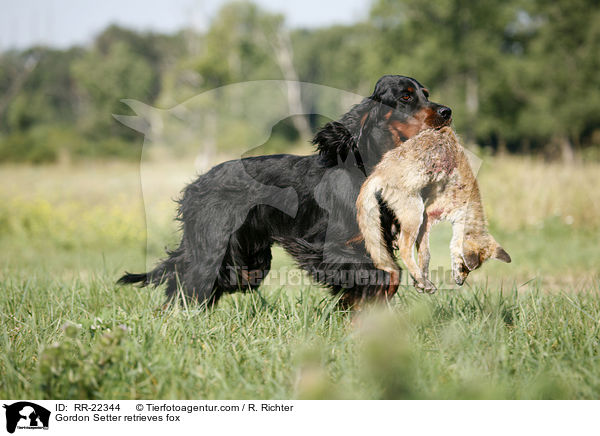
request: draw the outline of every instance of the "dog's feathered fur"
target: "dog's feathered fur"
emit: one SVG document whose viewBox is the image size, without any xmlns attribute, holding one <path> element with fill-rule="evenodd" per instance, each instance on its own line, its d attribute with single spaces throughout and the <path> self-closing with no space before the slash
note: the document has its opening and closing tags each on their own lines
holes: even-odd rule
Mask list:
<svg viewBox="0 0 600 436">
<path fill-rule="evenodd" d="M 326 285 L 335 293 L 343 293 L 342 301 L 352 305 L 356 300 L 378 296 L 388 287 L 389 277 L 385 274 L 377 281 L 364 279 L 376 270 L 360 239 L 356 218 L 356 199 L 366 176 L 378 162 L 384 153 L 426 128 L 437 128 L 450 123 L 451 113 L 449 108 L 429 101 L 427 90 L 415 80 L 406 76 L 384 76 L 377 82 L 373 94 L 354 107 L 337 121 L 326 124 L 313 139 L 319 153 L 310 156 L 276 155 L 253 157 L 223 163 L 213 168 L 185 188 L 180 203 L 178 219 L 182 222 L 183 237 L 178 247 L 151 271 L 143 274 L 125 274 L 118 283 L 137 283 L 156 286 L 166 282 L 166 293 L 169 298 L 175 296 L 179 285 L 187 296 L 209 305 L 216 303 L 224 293 L 258 287 L 270 269 L 272 244 L 278 242 L 307 271 L 320 283 Z"/>
</svg>

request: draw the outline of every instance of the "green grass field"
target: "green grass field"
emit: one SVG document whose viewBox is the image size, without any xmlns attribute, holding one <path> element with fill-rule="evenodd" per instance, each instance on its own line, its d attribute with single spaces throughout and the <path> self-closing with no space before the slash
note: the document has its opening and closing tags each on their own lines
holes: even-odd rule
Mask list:
<svg viewBox="0 0 600 436">
<path fill-rule="evenodd" d="M 39 167 L 7 166 L 0 168 L 0 362 L 0 398 L 63 399 L 169 398 L 173 399 L 296 398 L 600 398 L 600 290 L 598 241 L 600 214 L 600 165 L 592 164 L 569 167 L 515 158 L 486 159 L 479 174 L 483 198 L 493 233 L 514 259 L 511 265 L 491 261 L 470 276 L 464 287 L 440 289 L 434 296 L 417 294 L 411 286 L 403 287 L 388 307 L 373 307 L 354 315 L 340 310 L 325 290 L 313 285 L 263 286 L 258 293 L 226 296 L 215 310 L 203 311 L 193 305 L 162 308 L 163 291 L 115 286 L 115 280 L 122 271 L 146 268 L 144 211 L 139 184 L 139 169 L 135 164 L 105 163 Z M 181 180 L 159 181 L 150 195 L 155 196 L 165 223 L 158 238 L 167 244 L 178 237 L 170 220 L 175 210 L 167 195 Z M 449 265 L 449 227 L 441 226 L 432 235 L 432 269 L 442 278 Z M 275 250 L 274 270 L 283 271 L 294 267 L 282 250 Z M 150 263 L 162 254 L 163 245 L 150 244 L 148 255 Z"/>
</svg>

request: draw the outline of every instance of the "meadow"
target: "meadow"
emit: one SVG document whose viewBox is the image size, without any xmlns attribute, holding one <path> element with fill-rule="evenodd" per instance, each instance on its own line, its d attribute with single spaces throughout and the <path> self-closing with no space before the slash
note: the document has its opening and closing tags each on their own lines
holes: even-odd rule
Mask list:
<svg viewBox="0 0 600 436">
<path fill-rule="evenodd" d="M 432 270 L 437 272 L 439 291 L 433 296 L 417 294 L 411 286 L 404 286 L 386 307 L 371 307 L 356 315 L 338 309 L 334 298 L 306 278 L 297 283 L 280 285 L 274 280 L 256 293 L 228 295 L 215 310 L 205 311 L 191 305 L 164 306 L 163 290 L 116 286 L 115 281 L 124 270 L 140 271 L 162 255 L 164 246 L 178 239 L 170 193 L 184 185 L 180 176 L 157 181 L 142 199 L 139 164 L 118 162 L 68 163 L 41 166 L 7 165 L 0 167 L 0 344 L 0 398 L 63 399 L 125 399 L 148 398 L 193 399 L 277 398 L 446 399 L 538 399 L 545 398 L 590 399 L 600 397 L 600 248 L 600 163 L 579 163 L 568 165 L 507 156 L 485 157 L 478 177 L 492 233 L 511 255 L 513 263 L 488 262 L 460 288 L 452 287 L 443 278 L 449 266 L 449 226 L 433 229 Z M 162 226 L 147 247 L 144 205 L 153 204 Z M 292 261 L 276 247 L 273 270 L 293 271 Z"/>
</svg>

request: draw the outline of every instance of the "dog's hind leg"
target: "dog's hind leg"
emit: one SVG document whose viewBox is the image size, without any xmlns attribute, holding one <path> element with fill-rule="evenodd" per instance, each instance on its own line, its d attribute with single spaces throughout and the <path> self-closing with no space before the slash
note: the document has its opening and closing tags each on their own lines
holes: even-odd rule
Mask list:
<svg viewBox="0 0 600 436">
<path fill-rule="evenodd" d="M 224 293 L 228 293 L 247 290 L 254 290 L 258 288 L 270 271 L 272 257 L 271 250 L 271 243 L 267 237 L 259 245 L 256 240 L 252 247 L 242 246 L 238 243 L 243 242 L 236 239 L 235 243 L 230 242 L 229 248 L 220 270 L 218 280 L 216 285 L 219 290 Z"/>
<path fill-rule="evenodd" d="M 199 303 L 209 306 L 215 305 L 222 294 L 222 290 L 217 286 L 218 276 L 224 259 L 226 255 L 231 233 L 231 223 L 227 221 L 227 215 L 220 221 L 214 219 L 210 222 L 204 214 L 199 214 L 194 217 L 195 221 L 184 222 L 184 230 L 183 241 L 185 245 L 184 258 L 180 259 L 175 268 L 175 273 L 169 282 L 167 288 L 167 296 L 173 298 L 180 297 L 189 298 Z"/>
<path fill-rule="evenodd" d="M 214 252 L 215 258 L 207 256 L 201 263 L 192 264 L 180 277 L 182 282 L 178 283 L 175 290 L 176 295 L 194 300 L 201 304 L 205 304 L 208 306 L 212 306 L 216 304 L 223 293 L 222 289 L 218 286 L 218 278 L 221 261 L 224 257 L 225 247 L 220 250 L 216 248 Z"/>
<path fill-rule="evenodd" d="M 252 253 L 252 257 L 248 263 L 248 287 L 253 290 L 257 289 L 261 284 L 270 271 L 272 256 L 270 243 L 264 246 L 263 248 Z"/>
</svg>

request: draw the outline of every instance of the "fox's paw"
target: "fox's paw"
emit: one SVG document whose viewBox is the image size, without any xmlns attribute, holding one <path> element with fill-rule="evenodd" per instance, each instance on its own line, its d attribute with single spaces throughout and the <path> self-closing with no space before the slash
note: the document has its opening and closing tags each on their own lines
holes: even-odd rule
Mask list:
<svg viewBox="0 0 600 436">
<path fill-rule="evenodd" d="M 430 281 L 428 279 L 424 279 L 420 281 L 415 281 L 414 285 L 417 290 L 417 292 L 421 293 L 426 292 L 424 293 L 432 294 L 436 292 L 437 290 L 436 286 Z"/>
<path fill-rule="evenodd" d="M 469 272 L 468 268 L 461 263 L 462 264 L 453 265 L 452 271 L 452 275 L 455 282 L 458 286 L 462 286 L 466 279 L 467 279 Z"/>
</svg>

